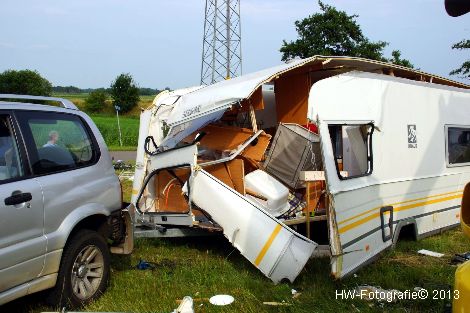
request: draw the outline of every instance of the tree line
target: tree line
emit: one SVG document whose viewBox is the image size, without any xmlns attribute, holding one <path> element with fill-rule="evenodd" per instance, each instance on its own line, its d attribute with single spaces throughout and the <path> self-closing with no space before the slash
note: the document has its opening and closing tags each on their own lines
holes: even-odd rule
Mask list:
<svg viewBox="0 0 470 313">
<path fill-rule="evenodd" d="M 111 88 L 81 88 L 73 86 L 53 86 L 52 88 L 52 92 L 54 93 L 67 94 L 86 94 L 99 90 L 109 94 L 111 92 Z M 150 88 L 138 87 L 139 91 L 139 95 L 144 96 L 148 96 L 155 95 L 159 93 L 164 90 L 171 90 L 168 86 L 164 89 L 158 89 Z"/>
<path fill-rule="evenodd" d="M 0 74 L 0 93 L 5 94 L 18 94 L 40 96 L 50 96 L 54 93 L 76 94 L 87 93 L 88 95 L 85 101 L 85 109 L 90 112 L 100 112 L 104 110 L 108 97 L 111 97 L 114 106 L 124 113 L 133 109 L 139 102 L 140 96 L 153 95 L 157 94 L 162 90 L 150 88 L 139 88 L 130 73 L 119 74 L 111 84 L 109 88 L 87 89 L 83 89 L 73 86 L 53 86 L 48 80 L 40 75 L 37 71 L 29 70 L 7 70 Z M 167 86 L 166 90 L 171 90 Z"/>
</svg>

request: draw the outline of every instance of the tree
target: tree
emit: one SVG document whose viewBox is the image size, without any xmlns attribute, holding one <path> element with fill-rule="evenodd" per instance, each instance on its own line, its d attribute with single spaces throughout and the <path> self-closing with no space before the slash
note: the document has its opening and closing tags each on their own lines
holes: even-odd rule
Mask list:
<svg viewBox="0 0 470 313">
<path fill-rule="evenodd" d="M 104 91 L 104 90 L 97 89 L 89 94 L 87 98 L 85 100 L 85 109 L 90 112 L 96 113 L 97 112 L 101 112 L 105 108 L 106 102 L 108 96 Z"/>
<path fill-rule="evenodd" d="M 470 79 L 470 60 L 466 60 L 461 66 L 461 67 L 450 72 L 450 75 L 461 75 L 462 78 Z M 470 40 L 466 39 L 468 40 L 463 40 L 457 43 L 452 46 L 452 49 L 456 49 L 460 50 L 465 49 L 470 49 Z"/>
<path fill-rule="evenodd" d="M 408 60 L 402 59 L 400 51 L 396 50 L 392 52 L 392 58 L 388 59 L 383 56 L 383 50 L 389 43 L 382 41 L 373 42 L 364 36 L 360 27 L 356 20 L 359 15 L 348 15 L 346 12 L 337 10 L 336 8 L 319 1 L 319 5 L 322 12 L 313 14 L 302 20 L 295 22 L 296 30 L 299 36 L 298 39 L 289 43 L 284 40 L 280 51 L 282 54 L 282 60 L 287 61 L 296 57 L 305 58 L 317 55 L 349 56 L 360 57 L 394 63 L 412 68 L 413 66 Z"/>
<path fill-rule="evenodd" d="M 129 111 L 136 106 L 139 101 L 139 89 L 136 85 L 132 77 L 129 73 L 125 74 L 124 73 L 119 75 L 111 85 L 110 93 L 113 100 L 113 104 L 120 106 L 122 112 L 124 113 Z"/>
<path fill-rule="evenodd" d="M 52 91 L 52 86 L 50 82 L 46 79 L 41 76 L 37 71 L 27 70 L 7 70 L 0 74 L 0 93 L 13 94 L 20 94 L 40 96 L 50 96 Z"/>
</svg>

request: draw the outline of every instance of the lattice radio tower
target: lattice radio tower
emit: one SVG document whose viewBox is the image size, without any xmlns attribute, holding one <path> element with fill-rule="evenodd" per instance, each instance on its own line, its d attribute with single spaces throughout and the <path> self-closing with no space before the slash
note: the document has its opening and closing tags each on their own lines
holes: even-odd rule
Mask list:
<svg viewBox="0 0 470 313">
<path fill-rule="evenodd" d="M 206 0 L 203 46 L 201 73 L 201 85 L 207 85 L 241 75 L 242 71 L 241 40 L 240 0 Z"/>
</svg>

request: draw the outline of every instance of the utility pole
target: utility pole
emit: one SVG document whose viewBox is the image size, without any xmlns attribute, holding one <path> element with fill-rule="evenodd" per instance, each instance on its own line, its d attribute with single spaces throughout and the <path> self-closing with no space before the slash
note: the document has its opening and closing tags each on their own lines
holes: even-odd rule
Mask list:
<svg viewBox="0 0 470 313">
<path fill-rule="evenodd" d="M 117 119 L 117 121 L 119 133 L 119 138 L 120 146 L 122 147 L 123 143 L 122 145 L 122 134 L 120 125 L 119 116 L 119 111 L 121 110 L 120 106 L 116 105 L 115 106 L 116 113 Z"/>
<path fill-rule="evenodd" d="M 201 85 L 208 85 L 223 80 L 242 75 L 241 35 L 240 6 L 240 0 L 206 0 L 205 11 L 204 33 L 201 72 Z"/>
</svg>

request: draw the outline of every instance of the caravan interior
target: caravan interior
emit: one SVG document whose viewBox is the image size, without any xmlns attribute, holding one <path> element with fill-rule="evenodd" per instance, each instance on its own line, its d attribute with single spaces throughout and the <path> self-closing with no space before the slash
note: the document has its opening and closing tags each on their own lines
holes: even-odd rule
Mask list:
<svg viewBox="0 0 470 313">
<path fill-rule="evenodd" d="M 407 192 L 388 194 L 379 185 L 392 182 L 382 169 L 375 171 L 375 167 L 394 166 L 377 149 L 384 146 L 382 139 L 393 145 L 396 137 L 390 134 L 398 131 L 384 114 L 389 114 L 391 119 L 395 118 L 392 100 L 394 89 L 409 83 L 411 99 L 417 100 L 422 88 L 446 89 L 437 97 L 458 94 L 460 103 L 469 99 L 468 86 L 442 78 L 387 63 L 347 57 L 314 57 L 208 86 L 163 93 L 157 96 L 152 107 L 142 113 L 137 164 L 132 201 L 137 210 L 137 221 L 141 226 L 158 229 L 162 233 L 174 227 L 200 228 L 210 231 L 221 231 L 242 254 L 275 282 L 285 278 L 294 280 L 312 253 L 323 246 L 331 253 L 333 276 L 343 277 L 396 240 L 394 234 L 401 226 L 399 212 L 386 204 L 395 199 L 409 200 Z M 470 164 L 469 138 L 470 126 L 462 130 L 461 124 L 449 120 L 444 123 L 448 132 L 447 165 Z M 412 124 L 408 126 L 405 147 L 414 153 L 414 145 L 424 148 L 424 135 Z M 371 83 L 365 94 L 354 93 L 356 82 Z M 364 253 L 348 260 L 348 248 L 362 249 Z M 432 191 L 412 190 L 415 200 L 422 193 L 428 194 Z M 366 188 L 374 188 L 376 195 L 373 199 L 363 194 L 371 191 Z M 453 185 L 457 200 L 462 182 Z M 470 180 L 467 166 L 465 175 L 458 176 L 460 180 Z M 277 253 L 270 254 L 277 241 L 281 241 Z M 248 237 L 256 238 L 258 233 L 260 242 L 251 243 Z M 451 221 L 441 225 L 454 225 L 458 221 Z M 346 232 L 357 227 L 359 232 Z M 280 239 L 285 232 L 285 243 Z M 377 213 L 370 208 L 377 206 Z M 412 225 L 419 227 L 419 221 Z"/>
</svg>

